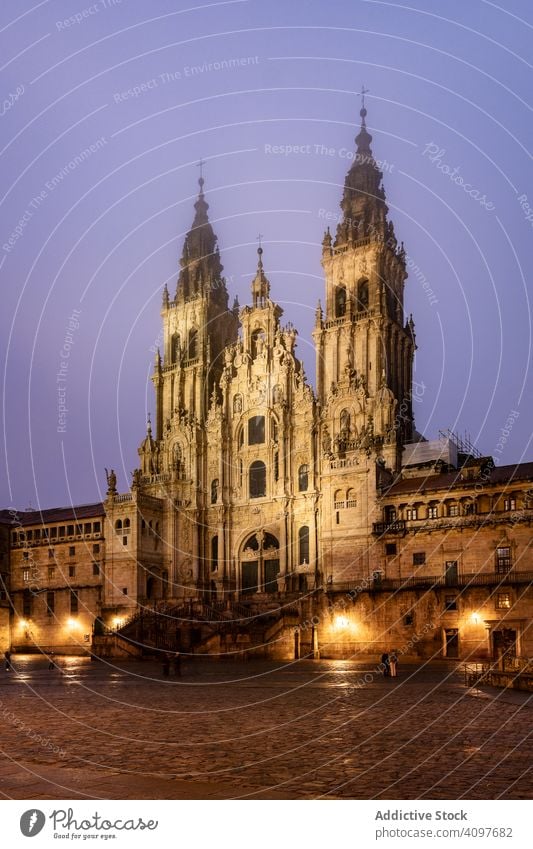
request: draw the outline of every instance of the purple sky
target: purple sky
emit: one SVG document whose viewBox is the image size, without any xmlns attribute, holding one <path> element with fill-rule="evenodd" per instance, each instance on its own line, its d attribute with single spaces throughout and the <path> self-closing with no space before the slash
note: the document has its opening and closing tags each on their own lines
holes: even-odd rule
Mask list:
<svg viewBox="0 0 533 849">
<path fill-rule="evenodd" d="M 368 123 L 375 157 L 382 162 L 390 213 L 408 254 L 407 308 L 415 317 L 418 348 L 415 378 L 425 390 L 415 409 L 417 427 L 430 438 L 446 427 L 469 435 L 483 453 L 493 454 L 511 411 L 516 411 L 503 451 L 495 456 L 500 465 L 533 459 L 531 446 L 530 301 L 533 188 L 528 142 L 532 139 L 530 46 L 533 35 L 533 11 L 527 0 L 505 2 L 412 0 L 409 5 L 375 0 L 190 2 L 126 0 L 4 0 L 0 12 L 2 69 L 0 246 L 3 427 L 0 507 L 48 506 L 97 500 L 105 490 L 104 466 L 116 468 L 121 489 L 127 488 L 153 400 L 149 376 L 159 335 L 161 290 L 165 280 L 174 289 L 183 236 L 192 221 L 200 155 L 205 159 L 206 192 L 230 291 L 246 303 L 256 262 L 256 235 L 264 234 L 264 264 L 276 299 L 299 330 L 299 353 L 314 381 L 314 354 L 310 335 L 317 298 L 324 296 L 319 249 L 328 212 L 336 214 L 359 120 L 361 83 L 367 86 Z M 72 311 L 80 310 L 62 386 L 65 396 L 64 432 L 58 432 L 58 375 Z M 300 152 L 284 155 L 270 151 L 273 146 L 300 146 Z M 92 144 L 93 150 L 77 165 L 68 165 Z"/>
</svg>

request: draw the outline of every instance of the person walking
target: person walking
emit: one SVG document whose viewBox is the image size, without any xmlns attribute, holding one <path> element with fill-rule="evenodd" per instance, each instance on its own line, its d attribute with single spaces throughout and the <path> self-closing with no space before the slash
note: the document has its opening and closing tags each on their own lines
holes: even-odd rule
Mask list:
<svg viewBox="0 0 533 849">
<path fill-rule="evenodd" d="M 389 657 L 390 677 L 397 677 L 397 669 L 398 659 L 396 654 L 393 650 Z"/>
<path fill-rule="evenodd" d="M 6 671 L 13 671 L 13 666 L 11 660 L 11 654 L 10 649 L 6 650 L 4 654 L 5 662 L 5 667 Z"/>
<path fill-rule="evenodd" d="M 386 652 L 384 652 L 381 657 L 381 664 L 383 672 L 384 677 L 390 677 L 390 663 L 389 654 Z"/>
<path fill-rule="evenodd" d="M 174 673 L 175 677 L 181 677 L 181 656 L 179 651 L 176 651 L 173 657 L 173 661 Z"/>
<path fill-rule="evenodd" d="M 54 652 L 50 652 L 48 658 L 49 661 L 48 666 L 48 670 L 50 671 L 55 669 L 56 667 L 54 659 Z"/>
<path fill-rule="evenodd" d="M 170 672 L 170 654 L 166 651 L 163 656 L 162 665 L 162 671 L 164 677 L 168 677 Z"/>
</svg>

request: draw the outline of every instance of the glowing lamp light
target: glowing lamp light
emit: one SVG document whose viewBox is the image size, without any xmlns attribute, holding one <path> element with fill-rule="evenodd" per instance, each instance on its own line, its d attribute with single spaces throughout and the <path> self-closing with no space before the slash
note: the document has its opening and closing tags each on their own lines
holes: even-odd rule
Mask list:
<svg viewBox="0 0 533 849">
<path fill-rule="evenodd" d="M 475 612 L 471 614 L 471 620 L 474 624 L 478 624 L 480 620 L 479 614 Z"/>
<path fill-rule="evenodd" d="M 67 628 L 72 629 L 78 629 L 80 626 L 79 622 L 75 619 L 71 618 L 69 618 L 66 624 Z"/>
<path fill-rule="evenodd" d="M 18 624 L 20 628 L 24 628 L 28 627 L 29 624 L 27 620 L 23 619 L 20 619 L 18 623 Z"/>
<path fill-rule="evenodd" d="M 115 617 L 113 620 L 113 624 L 114 628 L 118 629 L 119 628 L 124 624 L 124 619 L 120 617 Z"/>
<path fill-rule="evenodd" d="M 344 616 L 336 616 L 334 620 L 334 627 L 339 630 L 346 628 L 351 624 L 348 618 Z"/>
</svg>

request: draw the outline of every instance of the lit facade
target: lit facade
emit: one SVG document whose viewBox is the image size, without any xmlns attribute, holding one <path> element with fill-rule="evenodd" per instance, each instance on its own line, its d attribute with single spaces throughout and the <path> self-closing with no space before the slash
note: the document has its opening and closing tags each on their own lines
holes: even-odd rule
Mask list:
<svg viewBox="0 0 533 849">
<path fill-rule="evenodd" d="M 279 627 L 263 632 L 264 651 L 289 656 L 304 651 L 338 658 L 389 650 L 429 657 L 490 657 L 506 651 L 527 655 L 533 653 L 530 537 L 533 511 L 533 464 L 499 468 L 451 435 L 429 444 L 414 428 L 412 368 L 416 345 L 413 319 L 404 315 L 405 253 L 390 222 L 380 170 L 374 160 L 363 108 L 356 153 L 346 178 L 341 204 L 342 216 L 334 236 L 327 230 L 321 245 L 326 297 L 315 312 L 316 389 L 309 384 L 296 353 L 296 328 L 282 323 L 282 309 L 272 298 L 261 246 L 249 306 L 230 305 L 215 235 L 209 220 L 202 178 L 193 224 L 185 239 L 175 294 L 164 290 L 162 307 L 163 343 L 154 366 L 155 415 L 139 448 L 139 463 L 129 492 L 118 493 L 114 472 L 109 473 L 106 501 L 97 506 L 102 538 L 75 541 L 87 553 L 69 574 L 72 540 L 45 537 L 11 535 L 11 590 L 15 606 L 13 645 L 25 645 L 17 635 L 17 617 L 35 624 L 29 635 L 39 643 L 62 645 L 65 630 L 42 604 L 55 591 L 59 619 L 72 618 L 72 592 L 79 593 L 78 631 L 86 636 L 95 617 L 116 628 L 139 609 L 182 610 L 186 603 L 204 612 L 238 609 L 279 614 Z M 27 550 L 34 552 L 41 575 L 49 575 L 47 558 L 57 558 L 57 579 L 45 580 L 30 612 L 24 568 Z M 199 630 L 197 650 L 222 651 L 228 636 L 220 628 L 216 639 Z M 285 623 L 282 613 L 289 605 L 298 622 Z M 101 545 L 99 572 L 95 567 L 95 545 Z M 82 606 L 91 613 L 82 622 Z"/>
</svg>

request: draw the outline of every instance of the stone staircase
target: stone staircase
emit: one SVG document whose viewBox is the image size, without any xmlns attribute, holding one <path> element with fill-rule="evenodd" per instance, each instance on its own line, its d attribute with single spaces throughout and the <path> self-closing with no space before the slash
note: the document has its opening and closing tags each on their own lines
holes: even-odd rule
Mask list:
<svg viewBox="0 0 533 849">
<path fill-rule="evenodd" d="M 209 603 L 196 599 L 176 606 L 161 604 L 154 609 L 141 609 L 120 628 L 107 634 L 106 650 L 109 650 L 109 638 L 113 637 L 121 654 L 126 653 L 128 645 L 134 655 L 152 655 L 167 651 L 172 652 L 179 651 L 184 654 L 233 658 L 286 657 L 291 650 L 294 629 L 300 620 L 300 612 L 297 604 L 283 605 L 265 602 L 233 602 L 225 601 Z M 99 653 L 95 644 L 95 653 Z"/>
</svg>

